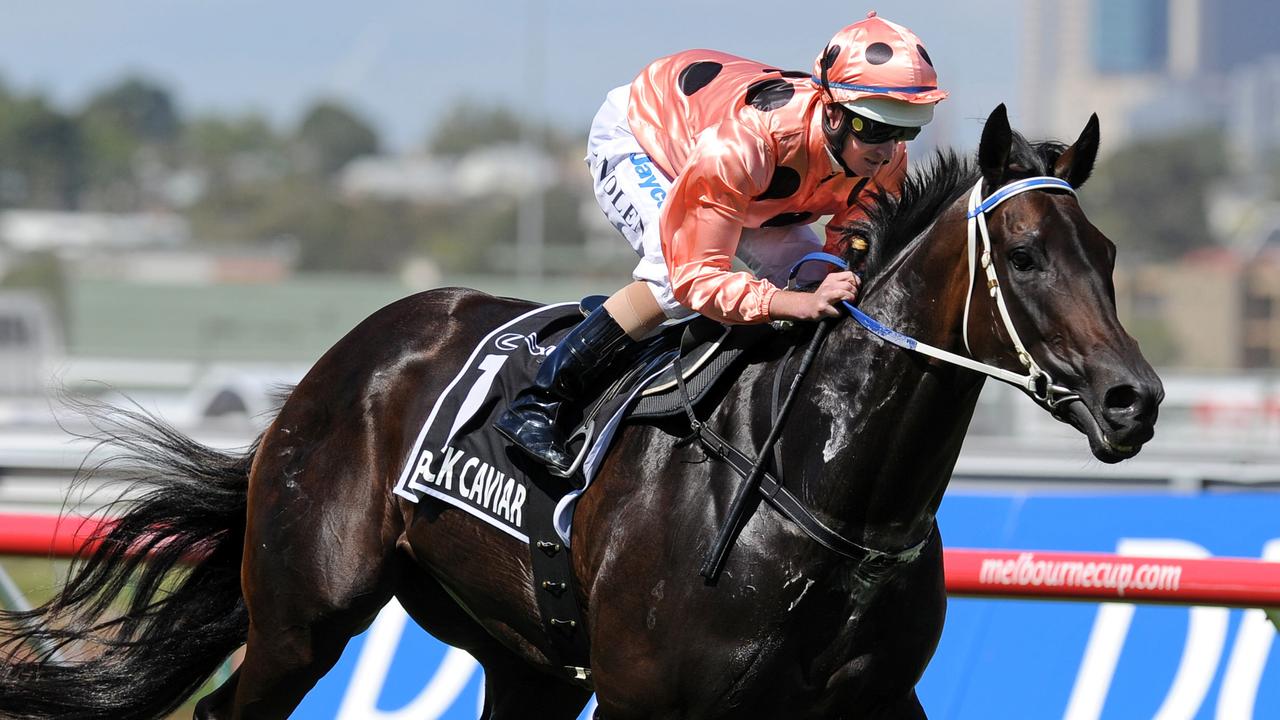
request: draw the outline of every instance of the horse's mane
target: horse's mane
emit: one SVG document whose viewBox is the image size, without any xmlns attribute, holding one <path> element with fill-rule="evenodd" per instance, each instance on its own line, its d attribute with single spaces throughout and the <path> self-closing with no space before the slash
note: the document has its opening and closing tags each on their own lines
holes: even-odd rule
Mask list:
<svg viewBox="0 0 1280 720">
<path fill-rule="evenodd" d="M 869 281 L 881 271 L 918 236 L 953 202 L 972 187 L 980 173 L 976 157 L 963 157 L 952 149 L 938 150 L 908 174 L 898 194 L 876 192 L 863 206 L 866 216 L 841 229 L 846 237 L 862 237 L 870 244 L 863 277 Z M 1066 148 L 1064 144 L 1053 141 L 1031 143 L 1015 131 L 1010 154 L 1010 167 L 1013 177 L 1049 174 L 1055 162 Z"/>
</svg>

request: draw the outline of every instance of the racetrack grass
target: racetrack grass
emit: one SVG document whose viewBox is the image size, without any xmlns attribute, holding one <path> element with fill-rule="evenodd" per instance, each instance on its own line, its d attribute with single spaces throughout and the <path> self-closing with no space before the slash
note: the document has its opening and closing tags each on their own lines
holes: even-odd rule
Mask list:
<svg viewBox="0 0 1280 720">
<path fill-rule="evenodd" d="M 72 566 L 72 560 L 64 559 L 0 556 L 0 567 L 16 584 L 31 606 L 37 606 L 52 598 L 65 581 Z M 230 665 L 225 665 L 190 700 L 169 716 L 171 720 L 191 718 L 197 700 L 217 687 L 230 672 Z M 166 585 L 181 579 L 182 573 L 173 573 Z M 123 607 L 130 598 L 126 595 L 113 604 Z"/>
</svg>

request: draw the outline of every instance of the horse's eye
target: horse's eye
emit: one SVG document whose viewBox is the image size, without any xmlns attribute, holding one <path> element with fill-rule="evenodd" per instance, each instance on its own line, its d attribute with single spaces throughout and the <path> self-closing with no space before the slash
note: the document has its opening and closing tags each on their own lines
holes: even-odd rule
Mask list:
<svg viewBox="0 0 1280 720">
<path fill-rule="evenodd" d="M 1008 259 L 1013 268 L 1021 272 L 1029 271 L 1035 268 L 1035 262 L 1034 257 L 1031 252 L 1024 248 L 1014 248 L 1008 255 Z"/>
</svg>

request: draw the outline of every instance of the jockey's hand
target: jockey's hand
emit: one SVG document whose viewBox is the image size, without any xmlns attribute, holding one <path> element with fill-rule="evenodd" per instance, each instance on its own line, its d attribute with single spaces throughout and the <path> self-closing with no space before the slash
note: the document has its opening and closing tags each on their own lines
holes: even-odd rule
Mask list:
<svg viewBox="0 0 1280 720">
<path fill-rule="evenodd" d="M 850 271 L 829 273 L 822 281 L 817 289 L 812 293 L 781 290 L 775 294 L 770 304 L 769 314 L 773 320 L 816 320 L 826 317 L 837 317 L 840 313 L 836 306 L 841 302 L 847 300 L 851 301 L 856 298 L 860 280 Z"/>
</svg>

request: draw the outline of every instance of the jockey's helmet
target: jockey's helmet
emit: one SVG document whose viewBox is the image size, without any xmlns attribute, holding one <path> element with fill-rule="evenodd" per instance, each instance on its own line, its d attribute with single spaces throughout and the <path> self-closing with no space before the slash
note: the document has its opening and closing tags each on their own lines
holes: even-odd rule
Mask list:
<svg viewBox="0 0 1280 720">
<path fill-rule="evenodd" d="M 850 131 L 867 140 L 909 139 L 932 119 L 934 105 L 948 96 L 948 92 L 939 88 L 937 74 L 922 41 L 910 29 L 879 17 L 872 10 L 865 19 L 845 27 L 836 34 L 815 61 L 813 80 L 822 90 L 826 104 L 840 107 L 834 123 L 824 118 L 824 131 L 833 154 L 838 159 Z M 853 127 L 854 123 L 880 130 L 864 136 L 861 127 Z M 916 132 L 901 131 L 910 128 Z"/>
</svg>

